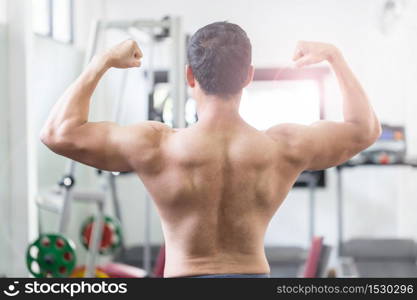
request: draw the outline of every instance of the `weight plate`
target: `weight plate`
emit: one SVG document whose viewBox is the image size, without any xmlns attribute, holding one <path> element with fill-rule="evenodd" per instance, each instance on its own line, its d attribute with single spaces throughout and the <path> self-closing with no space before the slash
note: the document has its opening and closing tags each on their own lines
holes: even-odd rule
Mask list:
<svg viewBox="0 0 417 300">
<path fill-rule="evenodd" d="M 104 221 L 101 240 L 99 249 L 99 253 L 103 255 L 113 254 L 121 245 L 122 239 L 121 223 L 116 219 L 105 215 Z M 95 221 L 95 217 L 91 216 L 84 222 L 80 232 L 81 241 L 84 247 L 88 250 L 93 228 L 93 225 Z"/>
<path fill-rule="evenodd" d="M 28 246 L 26 256 L 26 262 L 28 270 L 34 277 L 39 278 L 49 277 L 56 278 L 68 277 L 74 270 L 76 263 L 76 258 L 75 247 L 72 241 L 59 234 L 42 234 L 32 243 Z"/>
</svg>

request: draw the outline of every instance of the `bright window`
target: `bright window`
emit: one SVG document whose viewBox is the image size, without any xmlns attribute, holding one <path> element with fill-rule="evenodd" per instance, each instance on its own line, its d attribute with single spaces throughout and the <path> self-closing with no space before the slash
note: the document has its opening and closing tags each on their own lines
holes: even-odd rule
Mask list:
<svg viewBox="0 0 417 300">
<path fill-rule="evenodd" d="M 279 81 L 255 81 L 249 86 L 244 91 L 241 103 L 240 113 L 244 120 L 259 130 L 263 130 L 279 123 L 295 123 L 308 125 L 320 119 L 320 98 L 319 89 L 316 81 L 310 80 L 281 80 Z"/>
</svg>

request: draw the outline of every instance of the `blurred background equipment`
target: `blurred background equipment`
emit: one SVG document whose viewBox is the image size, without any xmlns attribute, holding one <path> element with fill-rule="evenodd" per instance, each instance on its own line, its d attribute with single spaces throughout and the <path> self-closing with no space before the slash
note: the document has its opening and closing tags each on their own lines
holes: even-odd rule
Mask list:
<svg viewBox="0 0 417 300">
<path fill-rule="evenodd" d="M 28 247 L 27 252 L 26 260 L 29 271 L 35 277 L 40 278 L 51 277 L 55 278 L 64 277 L 69 277 L 72 273 L 76 264 L 76 259 L 75 248 L 72 242 L 64 237 L 64 236 L 52 234 L 43 234 Z"/>
<path fill-rule="evenodd" d="M 417 163 L 407 160 L 406 150 L 405 129 L 401 126 L 391 126 L 382 124 L 383 131 L 378 141 L 370 147 L 357 155 L 346 163 L 337 167 L 338 181 L 338 219 L 338 230 L 339 234 L 338 243 L 338 252 L 341 258 L 342 275 L 350 277 L 417 277 L 417 245 L 415 241 L 411 239 L 397 238 L 354 238 L 344 241 L 344 226 L 351 222 L 345 221 L 344 214 L 344 203 L 342 173 L 344 168 L 354 168 L 370 166 L 387 167 L 408 167 L 417 168 Z M 381 218 L 380 222 L 385 222 Z"/>
</svg>

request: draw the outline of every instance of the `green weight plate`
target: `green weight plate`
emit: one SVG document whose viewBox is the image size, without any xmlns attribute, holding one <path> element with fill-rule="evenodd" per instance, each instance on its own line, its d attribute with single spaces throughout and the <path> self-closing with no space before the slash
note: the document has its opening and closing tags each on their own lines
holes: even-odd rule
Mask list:
<svg viewBox="0 0 417 300">
<path fill-rule="evenodd" d="M 35 278 L 43 278 L 47 277 L 58 278 L 69 277 L 72 273 L 76 265 L 76 258 L 75 247 L 72 241 L 59 234 L 42 234 L 32 243 L 28 246 L 26 254 L 26 263 L 29 271 Z"/>
</svg>

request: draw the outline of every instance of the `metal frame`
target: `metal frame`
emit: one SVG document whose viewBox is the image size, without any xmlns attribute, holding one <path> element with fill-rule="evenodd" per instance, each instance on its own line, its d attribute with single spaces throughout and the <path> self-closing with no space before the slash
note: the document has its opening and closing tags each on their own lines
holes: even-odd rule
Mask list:
<svg viewBox="0 0 417 300">
<path fill-rule="evenodd" d="M 310 243 L 313 239 L 315 235 L 315 230 L 316 216 L 315 212 L 316 204 L 316 191 L 319 178 L 320 174 L 318 172 L 314 171 L 306 171 L 301 174 L 297 180 L 307 183 L 307 184 L 309 191 L 309 200 L 308 223 L 309 241 Z"/>
<path fill-rule="evenodd" d="M 343 234 L 343 224 L 344 220 L 343 207 L 343 196 L 342 175 L 342 169 L 341 165 L 336 167 L 337 179 L 337 251 L 339 258 L 342 254 Z"/>
<path fill-rule="evenodd" d="M 180 128 L 185 127 L 185 102 L 186 98 L 185 77 L 185 45 L 186 41 L 183 32 L 181 19 L 178 17 L 171 19 L 170 27 L 170 31 L 172 38 L 172 42 L 173 52 L 171 64 L 172 64 L 172 68 L 170 69 L 169 78 L 171 82 L 171 96 L 173 100 L 173 115 L 174 117 L 173 122 L 175 127 Z"/>
</svg>

